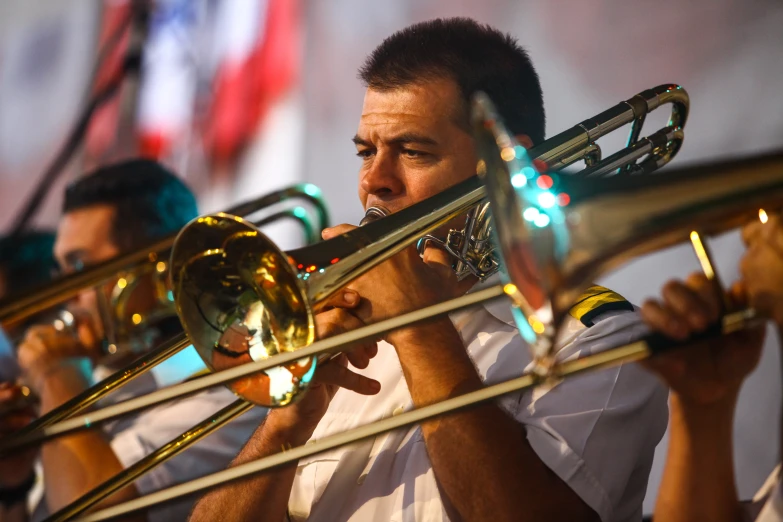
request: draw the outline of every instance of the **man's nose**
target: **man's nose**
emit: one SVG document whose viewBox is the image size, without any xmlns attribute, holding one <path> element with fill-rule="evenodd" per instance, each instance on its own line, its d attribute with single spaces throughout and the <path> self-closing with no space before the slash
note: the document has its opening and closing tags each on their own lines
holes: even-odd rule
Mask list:
<svg viewBox="0 0 783 522">
<path fill-rule="evenodd" d="M 378 154 L 372 164 L 364 173 L 360 182 L 362 191 L 369 195 L 372 195 L 382 200 L 391 199 L 404 193 L 405 187 L 398 166 L 388 154 Z"/>
</svg>

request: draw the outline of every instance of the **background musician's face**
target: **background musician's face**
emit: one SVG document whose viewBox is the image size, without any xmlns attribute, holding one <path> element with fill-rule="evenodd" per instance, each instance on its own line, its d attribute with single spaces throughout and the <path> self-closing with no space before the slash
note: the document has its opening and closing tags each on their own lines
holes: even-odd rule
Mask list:
<svg viewBox="0 0 783 522">
<path fill-rule="evenodd" d="M 365 209 L 375 204 L 394 212 L 434 195 L 453 185 L 474 175 L 476 162 L 473 140 L 465 126 L 464 108 L 457 85 L 449 80 L 430 80 L 390 90 L 367 89 L 360 123 L 354 140 L 358 155 L 362 160 L 359 178 L 359 197 Z"/>
<path fill-rule="evenodd" d="M 114 242 L 112 233 L 115 210 L 113 206 L 105 204 L 99 204 L 78 209 L 64 214 L 59 223 L 55 245 L 55 257 L 63 273 L 68 274 L 108 260 L 119 254 L 120 250 Z M 98 308 L 96 292 L 91 289 L 81 293 L 74 299 L 73 304 L 76 310 L 87 314 L 94 332 L 99 338 L 103 336 L 103 329 Z M 114 282 L 113 279 L 102 291 L 108 292 Z"/>
</svg>

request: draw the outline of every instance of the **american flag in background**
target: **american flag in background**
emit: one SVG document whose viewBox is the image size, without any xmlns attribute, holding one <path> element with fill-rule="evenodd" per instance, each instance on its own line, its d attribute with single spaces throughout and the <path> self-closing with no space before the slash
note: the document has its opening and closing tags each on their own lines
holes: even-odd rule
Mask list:
<svg viewBox="0 0 783 522">
<path fill-rule="evenodd" d="M 204 126 L 204 141 L 208 157 L 218 165 L 233 165 L 273 104 L 283 97 L 297 79 L 299 64 L 298 6 L 296 0 L 224 0 L 217 3 L 214 43 L 216 69 L 213 84 L 213 94 L 207 119 Z"/>
<path fill-rule="evenodd" d="M 299 0 L 157 0 L 150 18 L 135 109 L 135 142 L 131 147 L 139 154 L 158 159 L 181 171 L 185 165 L 206 164 L 209 186 L 231 184 L 244 157 L 270 112 L 298 83 L 301 47 Z M 116 142 L 123 123 L 119 99 L 100 110 L 91 124 L 87 142 L 88 157 L 107 158 L 109 149 L 126 148 Z M 100 44 L 104 46 L 106 39 L 126 19 L 130 0 L 104 0 Z M 124 39 L 104 62 L 95 79 L 96 89 L 116 72 L 127 48 L 127 34 Z"/>
<path fill-rule="evenodd" d="M 100 66 L 94 71 L 91 94 L 94 95 L 108 85 L 110 81 L 120 73 L 130 40 L 131 29 L 127 22 L 131 13 L 131 2 L 127 0 L 108 0 L 103 3 L 97 46 L 105 54 L 97 56 L 101 61 Z M 105 103 L 93 115 L 85 139 L 85 168 L 90 169 L 101 163 L 114 151 L 118 136 L 118 130 L 121 117 L 121 100 L 122 94 L 118 93 L 114 98 Z"/>
</svg>

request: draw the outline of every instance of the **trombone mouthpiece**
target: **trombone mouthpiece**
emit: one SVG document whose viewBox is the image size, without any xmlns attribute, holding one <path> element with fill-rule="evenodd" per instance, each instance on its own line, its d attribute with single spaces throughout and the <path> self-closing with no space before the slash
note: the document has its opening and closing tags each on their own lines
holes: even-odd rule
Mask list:
<svg viewBox="0 0 783 522">
<path fill-rule="evenodd" d="M 359 226 L 363 226 L 370 223 L 387 216 L 391 213 L 383 207 L 379 206 L 373 206 L 368 208 L 363 219 L 360 222 Z"/>
</svg>

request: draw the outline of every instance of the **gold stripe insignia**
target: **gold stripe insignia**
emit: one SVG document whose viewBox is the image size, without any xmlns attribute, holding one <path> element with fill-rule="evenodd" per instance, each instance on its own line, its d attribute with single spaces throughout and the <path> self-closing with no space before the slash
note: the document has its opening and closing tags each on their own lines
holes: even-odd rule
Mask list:
<svg viewBox="0 0 783 522">
<path fill-rule="evenodd" d="M 590 327 L 594 325 L 593 320 L 604 313 L 611 311 L 634 311 L 633 307 L 625 298 L 613 291 L 601 286 L 595 285 L 590 287 L 582 294 L 573 307 L 569 310 L 569 314 L 586 326 Z"/>
</svg>

